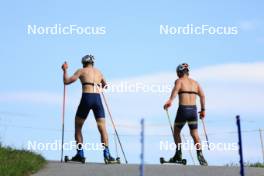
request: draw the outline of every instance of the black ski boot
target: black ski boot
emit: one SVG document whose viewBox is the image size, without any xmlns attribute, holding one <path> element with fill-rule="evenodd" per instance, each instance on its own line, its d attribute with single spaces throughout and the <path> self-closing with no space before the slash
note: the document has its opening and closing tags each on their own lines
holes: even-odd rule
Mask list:
<svg viewBox="0 0 264 176">
<path fill-rule="evenodd" d="M 171 158 L 170 158 L 169 162 L 173 163 L 178 161 L 182 161 L 183 160 L 182 157 L 182 153 L 181 148 L 179 151 L 177 148 L 175 155 Z"/>
<path fill-rule="evenodd" d="M 182 159 L 182 154 L 181 150 L 179 150 L 177 149 L 175 154 L 174 157 L 170 158 L 169 161 L 166 161 L 162 156 L 160 159 L 160 163 L 163 164 L 169 163 L 178 164 L 186 165 L 187 164 L 187 160 L 186 159 Z"/>
<path fill-rule="evenodd" d="M 79 156 L 81 155 L 77 154 L 73 157 L 72 158 L 70 161 L 78 162 L 85 163 L 85 157 Z"/>
<path fill-rule="evenodd" d="M 201 166 L 208 166 L 208 164 L 203 155 L 201 150 L 197 150 L 197 157 L 199 162 Z"/>
</svg>

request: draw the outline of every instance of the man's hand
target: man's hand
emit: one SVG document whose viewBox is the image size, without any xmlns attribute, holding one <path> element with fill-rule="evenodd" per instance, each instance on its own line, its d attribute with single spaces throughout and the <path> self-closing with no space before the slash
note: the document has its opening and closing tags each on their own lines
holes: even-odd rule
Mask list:
<svg viewBox="0 0 264 176">
<path fill-rule="evenodd" d="M 201 110 L 199 113 L 200 115 L 200 119 L 206 118 L 205 117 L 205 110 Z"/>
<path fill-rule="evenodd" d="M 165 103 L 164 108 L 166 111 L 172 104 L 172 100 L 169 100 Z"/>
<path fill-rule="evenodd" d="M 68 65 L 66 61 L 65 61 L 61 68 L 62 68 L 63 71 L 66 71 L 68 69 Z"/>
</svg>

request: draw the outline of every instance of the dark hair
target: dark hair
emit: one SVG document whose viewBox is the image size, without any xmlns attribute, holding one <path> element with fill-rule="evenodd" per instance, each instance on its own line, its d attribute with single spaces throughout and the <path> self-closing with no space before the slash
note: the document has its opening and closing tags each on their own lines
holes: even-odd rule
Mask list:
<svg viewBox="0 0 264 176">
<path fill-rule="evenodd" d="M 94 62 L 87 62 L 83 64 L 83 67 L 88 67 L 86 66 L 90 65 L 94 66 Z"/>
<path fill-rule="evenodd" d="M 183 77 L 185 75 L 189 76 L 189 70 L 187 69 L 183 69 L 185 70 L 179 71 L 178 70 L 177 74 L 179 77 Z"/>
</svg>

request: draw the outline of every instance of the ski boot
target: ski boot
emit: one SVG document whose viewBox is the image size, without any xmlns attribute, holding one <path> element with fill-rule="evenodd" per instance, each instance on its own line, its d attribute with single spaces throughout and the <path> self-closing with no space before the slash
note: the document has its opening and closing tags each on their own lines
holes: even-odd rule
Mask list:
<svg viewBox="0 0 264 176">
<path fill-rule="evenodd" d="M 175 157 L 170 158 L 169 161 L 166 161 L 162 156 L 160 159 L 160 163 L 163 164 L 168 163 L 181 164 L 185 165 L 187 164 L 187 160 L 186 159 L 182 159 L 182 154 L 181 150 L 177 150 L 174 156 Z"/>
<path fill-rule="evenodd" d="M 177 150 L 175 154 L 172 158 L 169 159 L 169 162 L 171 162 L 174 163 L 172 162 L 182 161 L 182 151 L 181 150 Z"/>
<path fill-rule="evenodd" d="M 186 165 L 187 163 L 186 159 L 182 159 L 182 152 L 180 148 L 179 150 L 177 149 L 175 154 L 174 157 L 170 158 L 169 162 L 172 163 L 174 163 Z"/>
<path fill-rule="evenodd" d="M 105 164 L 120 164 L 120 158 L 116 158 L 116 159 L 111 156 L 110 152 L 108 147 L 105 147 L 103 154 L 104 152 L 104 160 Z"/>
<path fill-rule="evenodd" d="M 68 156 L 65 156 L 64 161 L 67 162 L 76 162 L 83 163 L 84 165 L 85 161 L 85 157 L 83 157 L 78 154 L 76 154 L 73 158 L 72 156 L 72 160 L 71 158 L 70 160 Z"/>
<path fill-rule="evenodd" d="M 203 155 L 201 150 L 197 150 L 197 157 L 199 162 L 201 166 L 208 166 L 208 164 Z"/>
</svg>

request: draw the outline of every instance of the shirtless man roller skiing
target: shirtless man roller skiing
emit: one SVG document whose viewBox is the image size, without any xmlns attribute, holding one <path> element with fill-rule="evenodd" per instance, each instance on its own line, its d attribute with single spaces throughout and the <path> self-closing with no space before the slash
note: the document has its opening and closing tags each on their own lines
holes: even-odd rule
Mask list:
<svg viewBox="0 0 264 176">
<path fill-rule="evenodd" d="M 179 98 L 179 105 L 174 125 L 174 138 L 176 145 L 176 152 L 174 156 L 170 160 L 170 162 L 180 161 L 182 160 L 181 139 L 181 135 L 180 137 L 181 130 L 187 121 L 190 131 L 190 132 L 195 144 L 197 152 L 197 157 L 199 161 L 200 165 L 208 165 L 207 162 L 203 156 L 199 137 L 197 128 L 198 128 L 197 108 L 196 105 L 196 96 L 199 95 L 201 107 L 200 116 L 201 119 L 205 117 L 205 96 L 203 91 L 200 85 L 194 80 L 189 77 L 189 64 L 183 63 L 177 67 L 177 74 L 179 78 L 175 82 L 175 84 L 170 97 L 168 101 L 165 103 L 164 108 L 166 111 L 171 106 L 173 101 L 178 94 Z"/>
<path fill-rule="evenodd" d="M 64 84 L 68 85 L 74 82 L 79 79 L 82 84 L 82 95 L 81 99 L 75 118 L 75 138 L 77 146 L 77 153 L 72 159 L 72 161 L 83 161 L 84 157 L 84 152 L 82 146 L 83 142 L 82 129 L 84 123 L 88 115 L 90 110 L 92 110 L 94 114 L 98 129 L 101 136 L 101 141 L 105 148 L 103 153 L 104 155 L 104 159 L 110 162 L 115 160 L 110 154 L 108 146 L 108 135 L 106 130 L 105 119 L 105 114 L 103 106 L 100 95 L 100 91 L 98 85 L 104 87 L 106 86 L 106 82 L 102 74 L 98 69 L 94 68 L 94 64 L 95 60 L 92 55 L 85 55 L 82 59 L 83 68 L 76 71 L 73 76 L 69 77 L 67 72 L 68 66 L 66 62 L 62 65 L 63 75 Z"/>
</svg>

